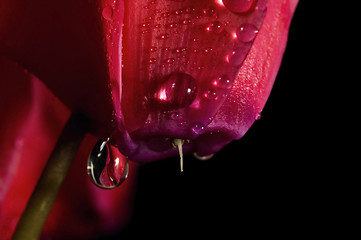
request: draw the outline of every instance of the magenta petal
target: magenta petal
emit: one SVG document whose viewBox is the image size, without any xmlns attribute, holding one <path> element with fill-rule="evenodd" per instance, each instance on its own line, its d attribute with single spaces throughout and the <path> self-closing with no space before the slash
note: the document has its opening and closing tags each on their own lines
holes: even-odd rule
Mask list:
<svg viewBox="0 0 361 240">
<path fill-rule="evenodd" d="M 166 8 L 170 11 L 159 16 L 168 19 L 172 22 L 179 22 L 178 16 L 195 21 L 188 16 L 190 11 L 197 12 L 200 7 L 207 13 L 203 31 L 218 31 L 223 34 L 228 32 L 232 38 L 244 43 L 250 44 L 250 53 L 241 45 L 235 45 L 228 48 L 224 45 L 219 48 L 203 41 L 214 41 L 216 45 L 226 40 L 208 34 L 206 40 L 202 40 L 203 35 L 196 28 L 192 29 L 196 35 L 192 35 L 193 42 L 181 43 L 187 40 L 187 35 L 182 37 L 179 44 L 176 36 L 171 35 L 166 28 L 161 32 L 153 30 L 150 26 L 157 26 L 161 23 L 154 20 L 158 15 L 148 19 L 137 17 L 144 20 L 138 29 L 125 26 L 125 40 L 132 31 L 146 31 L 140 34 L 131 34 L 130 43 L 124 42 L 125 52 L 124 61 L 122 107 L 126 128 L 131 138 L 130 143 L 138 147 L 133 151 L 129 152 L 129 156 L 134 160 L 144 161 L 162 158 L 177 154 L 177 150 L 172 148 L 172 138 L 191 139 L 183 145 L 184 152 L 196 152 L 201 155 L 207 155 L 218 151 L 232 140 L 241 138 L 259 115 L 269 95 L 282 58 L 287 39 L 288 29 L 297 1 L 270 1 L 267 8 L 267 12 L 263 25 L 256 32 L 254 19 L 258 19 L 251 10 L 245 20 L 239 20 L 237 27 L 226 27 L 222 26 L 222 17 L 209 24 L 209 19 L 219 13 L 229 14 L 215 5 L 210 7 L 199 2 L 193 7 Z M 180 72 L 195 79 L 191 85 L 197 86 L 197 95 L 190 105 L 181 107 L 175 103 L 168 108 L 162 108 L 160 104 L 154 104 L 154 101 L 168 101 L 169 86 L 161 87 L 168 83 L 162 76 L 171 76 Z M 190 58 L 195 64 L 181 64 L 181 59 L 175 56 L 182 52 L 188 52 L 186 59 Z M 265 11 L 265 1 L 259 1 L 253 11 Z M 168 64 L 168 60 L 173 58 L 178 60 L 176 65 Z M 186 97 L 187 86 L 179 93 Z M 159 85 L 156 91 L 148 91 Z M 189 55 L 190 48 L 196 51 Z M 158 40 L 153 34 L 160 34 Z M 129 20 L 130 25 L 137 20 Z M 162 24 L 168 24 L 167 20 L 163 20 Z M 215 48 L 218 54 L 213 55 Z M 225 58 L 213 57 L 217 55 Z M 203 42 L 197 46 L 198 41 Z M 255 38 L 254 42 L 249 40 Z M 139 48 L 143 51 L 137 52 Z"/>
<path fill-rule="evenodd" d="M 178 154 L 172 145 L 172 139 L 179 138 L 187 140 L 184 145 L 184 152 L 197 152 L 202 155 L 215 152 L 231 140 L 242 137 L 262 109 L 269 94 L 279 66 L 287 38 L 288 28 L 297 0 L 194 1 L 188 0 L 176 1 L 158 0 L 154 1 L 72 1 L 54 2 L 33 1 L 31 5 L 20 1 L 9 1 L 2 4 L 0 32 L 0 52 L 27 68 L 38 77 L 72 110 L 81 111 L 91 119 L 91 132 L 101 139 L 111 138 L 111 143 L 117 145 L 122 153 L 136 161 L 149 161 Z M 71 6 L 69 10 L 64 14 L 65 6 Z"/>
</svg>

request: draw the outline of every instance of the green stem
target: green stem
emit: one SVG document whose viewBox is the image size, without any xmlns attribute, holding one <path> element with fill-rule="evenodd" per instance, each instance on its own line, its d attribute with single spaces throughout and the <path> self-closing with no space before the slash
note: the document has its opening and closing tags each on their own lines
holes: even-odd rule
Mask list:
<svg viewBox="0 0 361 240">
<path fill-rule="evenodd" d="M 35 188 L 19 221 L 12 239 L 15 240 L 36 240 L 40 237 L 43 227 L 60 188 L 67 174 L 69 168 L 85 135 L 84 118 L 77 114 L 72 114 L 69 119 L 64 128 L 49 159 Z"/>
</svg>

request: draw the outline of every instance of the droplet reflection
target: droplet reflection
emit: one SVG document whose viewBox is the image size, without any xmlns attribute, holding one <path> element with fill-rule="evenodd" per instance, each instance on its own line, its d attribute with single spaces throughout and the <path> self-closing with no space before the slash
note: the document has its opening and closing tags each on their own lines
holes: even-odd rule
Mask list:
<svg viewBox="0 0 361 240">
<path fill-rule="evenodd" d="M 88 167 L 87 165 L 88 174 L 93 183 L 97 186 L 104 189 L 112 189 L 117 187 L 127 178 L 128 174 L 129 167 L 127 158 L 122 155 L 117 148 L 108 144 L 108 141 L 98 141 L 95 145 L 88 159 Z"/>
</svg>

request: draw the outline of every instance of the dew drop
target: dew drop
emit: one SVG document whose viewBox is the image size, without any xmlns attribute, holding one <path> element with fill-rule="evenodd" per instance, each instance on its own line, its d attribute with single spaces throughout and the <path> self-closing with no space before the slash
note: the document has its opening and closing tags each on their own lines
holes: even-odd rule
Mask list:
<svg viewBox="0 0 361 240">
<path fill-rule="evenodd" d="M 183 14 L 183 10 L 181 9 L 177 9 L 179 10 L 176 10 L 172 13 L 175 15 L 182 15 Z"/>
<path fill-rule="evenodd" d="M 206 7 L 208 8 L 204 8 L 202 11 L 202 13 L 204 16 L 213 17 L 217 15 L 216 11 L 214 7 Z"/>
<path fill-rule="evenodd" d="M 172 64 L 176 61 L 175 60 L 174 58 L 169 58 L 165 60 L 165 63 L 168 64 Z"/>
<path fill-rule="evenodd" d="M 174 23 L 170 23 L 165 26 L 168 28 L 176 28 L 178 25 L 178 23 L 172 22 Z"/>
<path fill-rule="evenodd" d="M 227 57 L 228 62 L 233 66 L 241 66 L 248 52 L 247 49 L 240 47 L 241 48 L 237 48 L 230 53 Z"/>
<path fill-rule="evenodd" d="M 169 38 L 169 34 L 161 34 L 161 36 L 160 34 L 158 38 L 160 38 L 158 39 L 164 40 Z"/>
<path fill-rule="evenodd" d="M 192 23 L 192 20 L 189 18 L 185 18 L 187 19 L 184 19 L 181 21 L 183 25 L 188 25 Z"/>
<path fill-rule="evenodd" d="M 222 0 L 225 7 L 229 9 L 231 11 L 235 13 L 245 13 L 251 10 L 256 0 Z"/>
<path fill-rule="evenodd" d="M 257 27 L 251 24 L 242 24 L 237 30 L 236 34 L 238 39 L 241 41 L 246 43 L 249 42 L 253 41 L 256 36 L 258 32 L 258 31 Z"/>
<path fill-rule="evenodd" d="M 118 187 L 127 178 L 128 174 L 129 167 L 127 158 L 122 155 L 116 147 L 112 146 L 106 141 L 99 141 L 95 145 L 93 149 L 88 158 L 88 162 L 87 166 L 88 174 L 92 182 L 97 186 L 104 189 L 112 189 Z"/>
<path fill-rule="evenodd" d="M 218 34 L 222 33 L 222 32 L 224 28 L 223 24 L 221 22 L 217 21 L 213 22 L 209 25 L 206 27 L 206 31 L 208 32 L 212 32 Z"/>
<path fill-rule="evenodd" d="M 198 135 L 204 132 L 205 128 L 205 126 L 201 123 L 197 123 L 193 125 L 191 129 L 191 130 L 193 133 Z"/>
<path fill-rule="evenodd" d="M 104 9 L 103 7 L 102 14 L 103 18 L 110 21 L 111 20 L 112 20 L 113 15 L 113 11 L 111 7 L 105 7 Z"/>
<path fill-rule="evenodd" d="M 208 90 L 203 94 L 204 98 L 208 99 L 209 100 L 214 100 L 218 99 L 217 91 L 215 89 L 212 89 Z"/>
<path fill-rule="evenodd" d="M 168 112 L 167 115 L 168 118 L 172 120 L 179 120 L 183 118 L 183 115 L 181 113 L 177 112 Z"/>
<path fill-rule="evenodd" d="M 261 112 L 259 113 L 257 113 L 255 119 L 256 120 L 260 120 L 262 116 Z"/>
<path fill-rule="evenodd" d="M 213 86 L 224 89 L 228 89 L 232 87 L 232 80 L 227 76 L 229 75 L 223 74 L 221 75 L 212 82 Z"/>
<path fill-rule="evenodd" d="M 176 109 L 189 106 L 193 102 L 196 97 L 197 93 L 197 81 L 191 76 L 185 73 L 179 72 L 173 72 L 173 73 L 163 78 L 161 83 L 156 89 L 153 94 L 153 98 L 155 101 L 156 105 L 164 109 Z"/>
<path fill-rule="evenodd" d="M 146 28 L 150 26 L 150 24 L 148 23 L 143 23 L 140 25 L 142 28 Z"/>
<path fill-rule="evenodd" d="M 154 46 L 149 49 L 151 53 L 152 52 L 156 52 L 157 51 L 157 47 Z"/>
<path fill-rule="evenodd" d="M 257 3 L 256 7 L 255 8 L 260 11 L 265 11 L 267 8 L 267 0 L 258 0 Z"/>
</svg>

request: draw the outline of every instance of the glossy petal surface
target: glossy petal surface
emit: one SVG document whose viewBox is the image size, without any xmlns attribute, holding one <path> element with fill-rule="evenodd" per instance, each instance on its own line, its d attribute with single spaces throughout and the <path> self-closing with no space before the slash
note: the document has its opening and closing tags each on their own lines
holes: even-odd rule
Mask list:
<svg viewBox="0 0 361 240">
<path fill-rule="evenodd" d="M 174 138 L 190 139 L 183 146 L 185 152 L 196 152 L 202 155 L 216 152 L 231 140 L 241 138 L 261 111 L 269 94 L 279 66 L 287 39 L 288 27 L 297 2 L 293 0 L 199 1 L 184 0 L 180 1 L 79 1 L 68 2 L 34 1 L 30 4 L 20 1 L 7 2 L 2 4 L 0 52 L 23 65 L 37 76 L 65 103 L 72 109 L 85 113 L 92 121 L 91 131 L 103 140 L 111 136 L 111 142 L 119 147 L 121 152 L 136 161 L 146 161 L 165 158 L 178 153 L 171 143 Z M 14 17 L 13 12 L 23 13 Z"/>
</svg>

